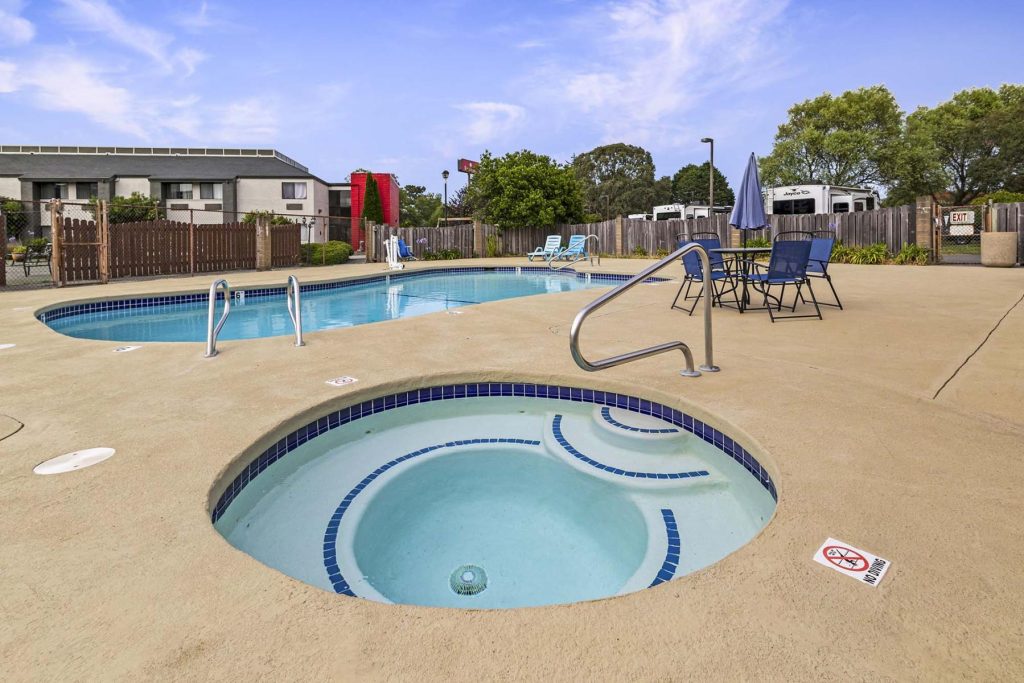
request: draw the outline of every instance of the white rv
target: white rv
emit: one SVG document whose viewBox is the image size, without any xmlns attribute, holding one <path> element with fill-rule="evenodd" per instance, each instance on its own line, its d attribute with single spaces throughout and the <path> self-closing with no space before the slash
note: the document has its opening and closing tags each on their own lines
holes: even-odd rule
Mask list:
<svg viewBox="0 0 1024 683">
<path fill-rule="evenodd" d="M 678 220 L 709 217 L 710 214 L 708 205 L 689 204 L 669 204 L 669 205 L 654 206 L 654 220 Z M 714 208 L 714 213 L 721 213 L 728 212 L 731 207 L 716 206 Z"/>
<path fill-rule="evenodd" d="M 653 220 L 653 214 L 649 213 L 637 213 L 635 214 L 630 214 L 626 217 L 631 220 L 641 220 L 648 221 Z"/>
<path fill-rule="evenodd" d="M 763 189 L 765 213 L 778 215 L 843 213 L 873 210 L 879 207 L 880 201 L 878 193 L 874 189 L 816 184 L 812 185 L 781 186 Z"/>
</svg>

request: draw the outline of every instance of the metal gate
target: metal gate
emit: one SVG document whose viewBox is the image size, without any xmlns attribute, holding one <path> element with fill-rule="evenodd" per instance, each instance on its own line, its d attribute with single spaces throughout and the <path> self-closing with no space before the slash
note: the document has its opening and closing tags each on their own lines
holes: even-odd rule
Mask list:
<svg viewBox="0 0 1024 683">
<path fill-rule="evenodd" d="M 991 212 L 988 205 L 961 206 L 937 207 L 935 217 L 935 239 L 937 259 L 941 263 L 968 264 L 981 264 L 980 249 L 981 233 L 990 229 Z"/>
</svg>

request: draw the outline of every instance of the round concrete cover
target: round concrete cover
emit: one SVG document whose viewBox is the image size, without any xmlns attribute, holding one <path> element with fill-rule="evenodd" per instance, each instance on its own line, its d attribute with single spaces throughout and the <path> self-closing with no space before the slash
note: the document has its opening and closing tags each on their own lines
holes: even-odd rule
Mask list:
<svg viewBox="0 0 1024 683">
<path fill-rule="evenodd" d="M 97 447 L 76 451 L 58 456 L 41 463 L 34 468 L 33 472 L 40 475 L 46 475 L 63 473 L 85 468 L 99 463 L 114 455 L 115 449 L 104 447 Z"/>
</svg>

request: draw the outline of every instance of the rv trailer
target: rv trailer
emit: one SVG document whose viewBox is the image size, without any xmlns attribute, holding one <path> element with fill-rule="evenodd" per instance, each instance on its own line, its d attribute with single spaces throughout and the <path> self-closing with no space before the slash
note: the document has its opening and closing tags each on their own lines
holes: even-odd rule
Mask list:
<svg viewBox="0 0 1024 683">
<path fill-rule="evenodd" d="M 763 190 L 765 213 L 779 215 L 844 213 L 878 209 L 880 202 L 878 193 L 874 189 L 818 184 L 772 187 Z"/>
</svg>

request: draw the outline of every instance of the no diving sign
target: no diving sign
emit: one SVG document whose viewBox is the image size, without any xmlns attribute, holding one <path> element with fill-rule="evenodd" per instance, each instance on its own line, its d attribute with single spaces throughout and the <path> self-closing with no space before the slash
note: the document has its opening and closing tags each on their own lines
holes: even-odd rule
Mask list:
<svg viewBox="0 0 1024 683">
<path fill-rule="evenodd" d="M 891 563 L 887 560 L 830 537 L 816 552 L 813 559 L 820 564 L 833 569 L 869 585 L 876 586 L 881 582 Z"/>
</svg>

